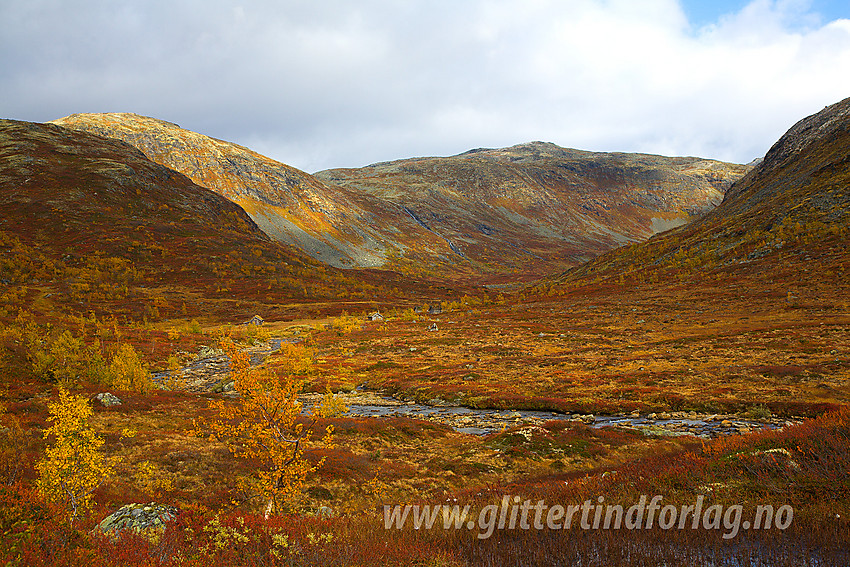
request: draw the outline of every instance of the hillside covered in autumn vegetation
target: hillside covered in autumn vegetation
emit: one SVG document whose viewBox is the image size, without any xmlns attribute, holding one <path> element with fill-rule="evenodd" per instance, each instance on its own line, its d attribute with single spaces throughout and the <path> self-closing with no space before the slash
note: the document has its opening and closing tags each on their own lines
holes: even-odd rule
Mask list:
<svg viewBox="0 0 850 567">
<path fill-rule="evenodd" d="M 445 158 L 421 158 L 307 175 L 240 148 L 132 115 L 77 115 L 49 124 L 0 121 L 0 560 L 10 565 L 499 565 L 842 566 L 850 563 L 850 225 L 850 105 L 849 98 L 795 124 L 753 168 L 700 159 L 582 152 L 536 143 Z M 304 244 L 318 240 L 357 265 L 355 250 L 376 243 L 395 249 L 376 266 L 343 269 Z M 615 530 L 615 513 L 656 498 L 654 524 Z M 261 218 L 264 205 L 301 231 L 302 237 L 274 235 Z M 392 517 L 396 505 L 442 506 L 429 525 L 422 516 Z M 236 179 L 253 179 L 240 193 Z"/>
</svg>

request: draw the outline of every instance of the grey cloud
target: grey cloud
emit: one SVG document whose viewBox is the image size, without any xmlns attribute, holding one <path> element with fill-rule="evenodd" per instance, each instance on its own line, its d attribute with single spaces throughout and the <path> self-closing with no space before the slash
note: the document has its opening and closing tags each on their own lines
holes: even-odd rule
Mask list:
<svg viewBox="0 0 850 567">
<path fill-rule="evenodd" d="M 850 94 L 850 80 L 830 72 L 850 57 L 850 28 L 841 25 L 788 32 L 779 8 L 761 3 L 694 36 L 675 0 L 649 0 L 640 13 L 622 3 L 540 1 L 533 4 L 507 1 L 434 2 L 358 1 L 78 1 L 27 0 L 0 4 L 4 33 L 0 39 L 0 116 L 42 122 L 75 112 L 130 111 L 166 119 L 202 133 L 243 144 L 307 171 L 420 155 L 446 155 L 481 146 L 497 147 L 539 139 L 579 148 L 701 155 L 745 162 L 761 154 L 795 120 Z M 766 20 L 755 39 L 746 35 L 747 21 Z M 778 60 L 759 61 L 760 52 Z M 816 56 L 821 67 L 807 64 Z"/>
</svg>

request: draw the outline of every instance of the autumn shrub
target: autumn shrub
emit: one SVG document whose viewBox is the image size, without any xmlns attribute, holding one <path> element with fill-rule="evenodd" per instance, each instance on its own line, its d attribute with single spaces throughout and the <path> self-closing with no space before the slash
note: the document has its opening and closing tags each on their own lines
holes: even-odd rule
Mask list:
<svg viewBox="0 0 850 567">
<path fill-rule="evenodd" d="M 762 404 L 757 405 L 753 405 L 745 412 L 745 416 L 752 419 L 768 419 L 772 417 L 772 413 L 770 409 L 766 406 Z"/>
<path fill-rule="evenodd" d="M 249 324 L 250 325 L 243 325 L 245 336 L 247 341 L 250 344 L 264 343 L 270 339 L 271 335 L 269 331 L 265 326 Z"/>
<path fill-rule="evenodd" d="M 17 483 L 10 485 L 0 484 L 0 564 L 18 566 L 51 565 L 50 558 L 55 562 L 57 553 L 64 544 L 60 541 L 68 532 L 67 528 L 56 522 L 54 512 L 43 502 L 40 494 L 32 488 L 22 483 Z"/>
<path fill-rule="evenodd" d="M 49 329 L 45 329 L 42 335 L 30 335 L 28 354 L 32 369 L 35 375 L 54 379 L 66 387 L 76 385 L 80 380 L 89 378 L 90 374 L 99 372 L 100 368 L 92 367 L 89 362 L 93 357 L 97 363 L 93 350 L 87 348 L 82 340 L 73 336 L 71 332 L 67 330 L 52 335 Z"/>
<path fill-rule="evenodd" d="M 154 386 L 147 368 L 140 360 L 134 348 L 129 344 L 121 343 L 109 366 L 109 375 L 110 385 L 117 389 L 127 391 L 135 391 L 143 393 L 150 392 Z"/>
<path fill-rule="evenodd" d="M 194 334 L 202 334 L 202 328 L 200 324 L 197 320 L 193 319 L 187 323 L 183 329 L 183 333 Z"/>
<path fill-rule="evenodd" d="M 103 354 L 103 346 L 97 337 L 90 344 L 86 343 L 82 334 L 78 337 L 71 330 L 58 328 L 48 324 L 37 324 L 31 314 L 21 311 L 13 324 L 6 329 L 6 334 L 11 335 L 25 347 L 27 368 L 34 377 L 57 382 L 67 388 L 76 387 L 83 383 L 108 383 L 110 379 L 108 366 Z"/>
<path fill-rule="evenodd" d="M 157 498 L 161 498 L 173 489 L 173 482 L 166 470 L 149 461 L 145 460 L 136 464 L 133 474 L 133 484 L 139 488 L 145 493 Z"/>
<path fill-rule="evenodd" d="M 32 465 L 32 452 L 34 443 L 31 437 L 23 429 L 19 421 L 15 416 L 11 416 L 6 413 L 4 408 L 0 406 L 0 447 L 0 485 L 11 486 L 21 481 Z"/>
<path fill-rule="evenodd" d="M 343 414 L 348 411 L 348 407 L 343 399 L 335 394 L 328 388 L 320 401 L 316 405 L 313 412 L 317 417 L 328 418 Z"/>
<path fill-rule="evenodd" d="M 275 370 L 282 375 L 300 377 L 307 375 L 313 369 L 313 359 L 314 355 L 311 349 L 302 344 L 283 343 L 280 349 L 272 362 Z"/>
<path fill-rule="evenodd" d="M 348 315 L 346 311 L 343 311 L 340 316 L 336 317 L 331 321 L 330 326 L 332 330 L 336 331 L 338 335 L 342 336 L 360 328 L 363 323 L 363 319 L 360 317 Z"/>
<path fill-rule="evenodd" d="M 412 322 L 420 318 L 420 314 L 416 313 L 413 308 L 408 308 L 406 309 L 400 309 L 392 311 L 389 315 L 402 321 L 408 322 Z"/>
</svg>

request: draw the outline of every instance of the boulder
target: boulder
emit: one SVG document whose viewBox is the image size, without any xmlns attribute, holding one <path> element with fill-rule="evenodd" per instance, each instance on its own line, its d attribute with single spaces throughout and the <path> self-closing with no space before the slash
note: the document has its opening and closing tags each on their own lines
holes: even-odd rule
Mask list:
<svg viewBox="0 0 850 567">
<path fill-rule="evenodd" d="M 215 348 L 203 345 L 199 348 L 197 357 L 199 360 L 218 357 L 225 354 L 223 350 L 219 348 Z"/>
<path fill-rule="evenodd" d="M 116 396 L 108 392 L 104 392 L 96 395 L 95 398 L 102 406 L 107 407 L 121 405 L 122 401 Z"/>
<path fill-rule="evenodd" d="M 158 541 L 159 537 L 164 533 L 167 522 L 172 521 L 178 516 L 179 510 L 175 507 L 167 505 L 154 503 L 142 504 L 136 503 L 125 505 L 102 520 L 95 530 L 105 535 L 116 537 L 129 530 L 141 535 L 152 541 Z"/>
<path fill-rule="evenodd" d="M 335 516 L 333 509 L 327 506 L 321 506 L 316 510 L 315 515 L 321 518 L 331 518 Z"/>
</svg>

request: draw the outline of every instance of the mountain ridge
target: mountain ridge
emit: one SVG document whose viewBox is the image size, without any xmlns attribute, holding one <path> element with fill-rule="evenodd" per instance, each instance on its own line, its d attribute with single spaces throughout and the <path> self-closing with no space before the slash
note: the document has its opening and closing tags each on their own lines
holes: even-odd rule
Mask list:
<svg viewBox="0 0 850 567">
<path fill-rule="evenodd" d="M 54 296 L 67 309 L 107 309 L 117 312 L 134 312 L 138 318 L 142 309 L 205 302 L 209 313 L 228 313 L 246 303 L 262 301 L 276 304 L 307 299 L 367 298 L 378 288 L 366 281 L 379 279 L 368 274 L 345 273 L 328 267 L 293 248 L 270 239 L 237 203 L 193 182 L 187 176 L 148 159 L 140 150 L 118 139 L 54 125 L 0 119 L 0 273 L 4 284 L 43 289 L 42 301 Z"/>
<path fill-rule="evenodd" d="M 698 158 L 670 158 L 646 154 L 602 153 L 562 148 L 550 142 L 531 142 L 501 149 L 474 149 L 457 156 L 412 158 L 375 164 L 361 168 L 334 169 L 308 174 L 240 146 L 182 129 L 172 123 L 131 114 L 72 114 L 53 123 L 122 139 L 143 151 L 150 159 L 177 170 L 240 205 L 266 234 L 335 267 L 374 267 L 418 275 L 480 281 L 530 277 L 576 265 L 616 246 L 645 239 L 658 231 L 686 222 L 710 209 L 721 200 L 725 189 L 748 167 Z"/>
<path fill-rule="evenodd" d="M 841 273 L 850 268 L 846 258 L 845 241 L 850 228 L 850 109 L 849 97 L 797 122 L 774 144 L 759 163 L 727 191 L 722 202 L 713 210 L 690 224 L 638 244 L 614 251 L 564 273 L 556 280 L 576 284 L 592 277 L 596 279 L 617 278 L 629 273 L 639 279 L 673 277 L 689 277 L 712 271 L 724 279 L 739 274 L 760 275 L 766 285 L 785 285 L 804 277 L 810 270 L 805 259 L 816 256 L 824 273 Z"/>
</svg>

